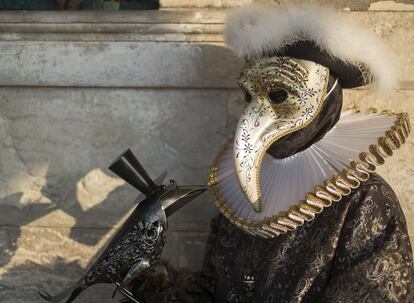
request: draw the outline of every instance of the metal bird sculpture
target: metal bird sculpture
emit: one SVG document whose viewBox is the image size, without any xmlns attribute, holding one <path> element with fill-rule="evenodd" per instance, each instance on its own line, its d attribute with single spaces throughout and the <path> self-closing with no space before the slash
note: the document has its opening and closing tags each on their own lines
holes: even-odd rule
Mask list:
<svg viewBox="0 0 414 303">
<path fill-rule="evenodd" d="M 174 180 L 170 180 L 168 185 L 159 184 L 165 176 L 161 176 L 158 181 L 153 181 L 132 152 L 128 149 L 113 161 L 109 168 L 113 172 L 140 191 L 145 197 L 137 206 L 109 243 L 95 263 L 88 269 L 83 277 L 71 287 L 57 295 L 51 296 L 44 291 L 39 291 L 40 296 L 47 301 L 54 303 L 62 302 L 67 297 L 66 303 L 70 303 L 84 290 L 90 286 L 99 283 L 114 283 L 117 287 L 114 294 L 119 291 L 134 302 L 140 303 L 126 286 L 133 280 L 141 275 L 154 263 L 159 260 L 166 240 L 167 222 L 167 217 L 185 205 L 206 190 L 206 186 L 178 186 Z"/>
</svg>

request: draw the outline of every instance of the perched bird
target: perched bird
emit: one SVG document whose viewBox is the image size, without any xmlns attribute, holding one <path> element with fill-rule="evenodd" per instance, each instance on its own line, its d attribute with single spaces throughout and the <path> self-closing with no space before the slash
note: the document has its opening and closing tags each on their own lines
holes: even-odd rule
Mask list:
<svg viewBox="0 0 414 303">
<path fill-rule="evenodd" d="M 84 290 L 90 286 L 99 283 L 113 283 L 117 285 L 114 294 L 119 291 L 135 303 L 140 303 L 127 288 L 128 283 L 141 275 L 154 263 L 159 260 L 166 240 L 167 222 L 167 217 L 195 198 L 206 190 L 206 186 L 178 186 L 174 180 L 170 180 L 168 185 L 161 184 L 166 174 L 161 175 L 157 180 L 153 181 L 132 152 L 128 149 L 113 161 L 109 168 L 113 172 L 140 191 L 145 197 L 137 206 L 109 243 L 95 263 L 90 267 L 79 281 L 69 288 L 57 295 L 52 296 L 43 290 L 39 291 L 40 296 L 47 301 L 57 303 L 67 298 L 66 303 L 70 303 Z"/>
</svg>

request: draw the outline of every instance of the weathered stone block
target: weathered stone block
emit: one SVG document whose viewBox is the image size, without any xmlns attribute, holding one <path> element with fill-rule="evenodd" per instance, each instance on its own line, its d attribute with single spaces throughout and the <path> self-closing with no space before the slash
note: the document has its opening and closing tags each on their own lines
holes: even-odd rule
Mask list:
<svg viewBox="0 0 414 303">
<path fill-rule="evenodd" d="M 0 194 L 4 211 L 0 211 L 0 223 L 13 225 L 32 224 L 46 226 L 72 226 L 74 219 L 76 228 L 85 227 L 112 227 L 131 207 L 137 194 L 136 190 L 120 182 L 105 168 L 119 153 L 130 146 L 154 178 L 165 171 L 180 184 L 206 184 L 209 166 L 218 145 L 225 140 L 226 128 L 226 104 L 235 96 L 227 90 L 177 90 L 163 89 L 159 90 L 101 89 L 54 89 L 50 88 L 28 89 L 2 88 L 3 98 L 0 103 L 2 121 L 0 132 L 7 140 L 2 141 L 2 149 L 0 165 Z M 215 211 L 209 199 L 206 194 L 173 216 L 172 221 L 187 222 L 206 222 Z M 47 221 L 40 218 L 52 213 Z"/>
<path fill-rule="evenodd" d="M 388 1 L 366 0 L 360 0 L 356 1 L 352 0 L 320 0 L 316 1 L 312 1 L 312 3 L 332 6 L 338 9 L 357 11 L 410 11 L 414 10 L 414 6 L 411 0 L 399 1 Z M 250 0 L 219 0 L 221 1 L 212 0 L 160 0 L 161 7 L 166 8 L 222 8 L 242 6 L 253 2 L 262 3 L 278 4 L 282 5 L 291 4 L 299 4 L 308 3 L 307 1 L 299 0 L 258 0 L 254 1 Z"/>
<path fill-rule="evenodd" d="M 2 54 L 0 64 L 4 67 L 0 71 L 0 85 L 60 86 L 139 87 L 234 88 L 239 71 L 240 60 L 228 48 L 224 47 L 222 35 L 224 12 L 220 10 L 205 12 L 194 10 L 184 12 L 160 12 L 158 16 L 151 13 L 140 13 L 141 17 L 126 15 L 123 22 L 112 16 L 113 23 L 86 22 L 80 17 L 78 23 L 71 24 L 67 20 L 61 24 L 57 19 L 46 24 L 39 21 L 25 23 L 22 16 L 22 23 L 7 23 L 6 34 L 0 34 L 0 50 Z M 402 74 L 402 88 L 407 89 L 414 88 L 414 47 L 411 42 L 414 38 L 414 12 L 342 12 L 376 33 L 401 58 Z M 149 20 L 151 16 L 164 22 L 161 26 L 156 26 Z M 191 41 L 205 41 L 202 43 L 187 43 Z M 82 26 L 89 32 L 82 34 Z"/>
<path fill-rule="evenodd" d="M 0 64 L 4 65 L 0 72 L 0 86 L 28 85 L 43 86 L 108 87 L 151 87 L 155 88 L 176 87 L 192 88 L 205 87 L 213 87 L 217 88 L 234 86 L 234 79 L 238 72 L 238 60 L 228 48 L 213 44 L 166 43 L 146 42 L 139 43 L 133 42 L 77 42 L 69 41 L 63 42 L 31 41 L 20 42 L 6 41 L 0 41 Z"/>
</svg>

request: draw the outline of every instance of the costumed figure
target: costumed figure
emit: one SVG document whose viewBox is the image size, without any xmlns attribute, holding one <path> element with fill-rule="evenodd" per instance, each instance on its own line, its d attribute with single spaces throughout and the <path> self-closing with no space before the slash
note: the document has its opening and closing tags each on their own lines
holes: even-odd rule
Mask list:
<svg viewBox="0 0 414 303">
<path fill-rule="evenodd" d="M 373 171 L 405 143 L 410 131 L 408 114 L 389 111 L 362 112 L 354 108 L 342 112 L 342 89 L 359 87 L 370 84 L 373 89 L 389 89 L 395 84 L 397 76 L 393 57 L 376 37 L 345 18 L 321 7 L 295 7 L 278 10 L 271 7 L 249 6 L 236 10 L 227 17 L 226 42 L 245 60 L 238 82 L 245 95 L 245 106 L 232 139 L 220 149 L 210 171 L 209 186 L 221 214 L 212 221 L 212 230 L 207 244 L 204 267 L 200 273 L 183 274 L 172 271 L 149 272 L 138 295 L 142 302 L 267 302 L 414 302 L 414 275 L 412 253 L 405 219 L 396 196 L 388 184 Z"/>
</svg>

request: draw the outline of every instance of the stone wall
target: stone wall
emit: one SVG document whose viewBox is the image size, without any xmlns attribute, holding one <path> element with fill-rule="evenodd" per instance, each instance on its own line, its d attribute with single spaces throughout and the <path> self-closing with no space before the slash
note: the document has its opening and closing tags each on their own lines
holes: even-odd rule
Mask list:
<svg viewBox="0 0 414 303">
<path fill-rule="evenodd" d="M 157 12 L 86 12 L 70 13 L 48 12 L 0 12 L 0 209 L 0 301 L 8 303 L 37 302 L 36 288 L 45 285 L 49 291 L 56 292 L 78 279 L 127 214 L 137 193 L 109 172 L 106 167 L 124 148 L 131 147 L 153 177 L 165 171 L 180 184 L 205 184 L 210 163 L 217 149 L 230 136 L 241 108 L 240 95 L 236 83 L 240 61 L 224 46 L 222 35 L 224 13 L 219 7 L 239 5 L 248 1 L 186 1 L 164 0 L 162 6 L 170 9 Z M 397 3 L 390 1 L 318 1 L 331 3 L 375 32 L 401 56 L 403 61 L 402 86 L 394 95 L 374 96 L 364 89 L 345 91 L 346 106 L 355 102 L 363 106 L 375 106 L 414 112 L 414 6 L 407 1 Z M 177 266 L 199 268 L 208 231 L 208 222 L 216 212 L 207 193 L 172 216 L 164 257 Z M 413 194 L 414 168 L 413 142 L 413 139 L 380 171 L 396 190 L 406 214 L 411 235 L 414 236 L 414 224 L 409 220 L 414 214 Z M 83 294 L 78 302 L 108 302 L 113 286 L 96 286 Z M 177 6 L 189 8 L 181 11 Z"/>
</svg>

